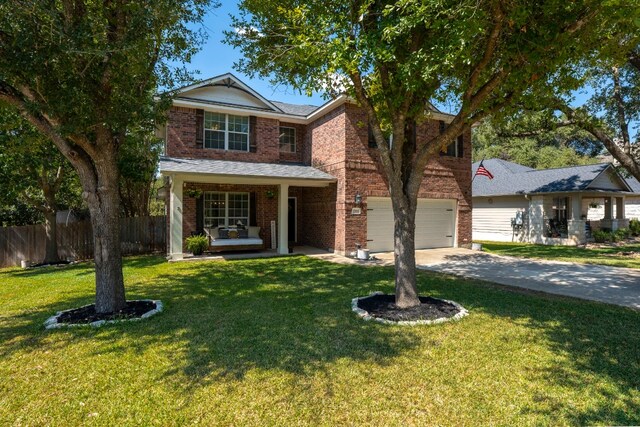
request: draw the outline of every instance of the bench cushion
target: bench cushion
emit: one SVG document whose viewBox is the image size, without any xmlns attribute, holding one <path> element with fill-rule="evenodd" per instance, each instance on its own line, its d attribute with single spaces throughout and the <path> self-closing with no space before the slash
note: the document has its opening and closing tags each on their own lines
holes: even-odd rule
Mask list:
<svg viewBox="0 0 640 427">
<path fill-rule="evenodd" d="M 215 239 L 211 241 L 210 246 L 213 247 L 236 246 L 243 246 L 252 245 L 259 246 L 263 245 L 263 240 L 259 238 L 254 238 L 249 237 L 249 238 L 224 239 Z"/>
</svg>

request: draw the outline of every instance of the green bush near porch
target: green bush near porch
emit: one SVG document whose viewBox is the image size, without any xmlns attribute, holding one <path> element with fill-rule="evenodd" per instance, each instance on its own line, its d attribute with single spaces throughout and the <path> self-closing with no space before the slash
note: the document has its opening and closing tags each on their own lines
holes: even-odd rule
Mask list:
<svg viewBox="0 0 640 427">
<path fill-rule="evenodd" d="M 0 425 L 374 425 L 631 425 L 640 423 L 640 312 L 601 304 L 506 289 L 495 285 L 427 272 L 418 273 L 421 293 L 454 300 L 471 310 L 469 316 L 458 322 L 433 326 L 401 327 L 362 321 L 350 309 L 351 298 L 378 290 L 393 292 L 393 268 L 333 264 L 304 257 L 293 257 L 226 262 L 194 262 L 168 263 L 159 257 L 126 258 L 124 269 L 129 299 L 147 298 L 162 299 L 166 311 L 150 319 L 102 327 L 46 331 L 41 324 L 53 312 L 93 302 L 93 274 L 89 264 L 58 268 L 0 271 Z"/>
<path fill-rule="evenodd" d="M 208 248 L 209 242 L 207 236 L 203 235 L 195 235 L 186 238 L 185 243 L 187 251 L 191 252 L 194 255 L 202 255 L 204 251 Z"/>
</svg>

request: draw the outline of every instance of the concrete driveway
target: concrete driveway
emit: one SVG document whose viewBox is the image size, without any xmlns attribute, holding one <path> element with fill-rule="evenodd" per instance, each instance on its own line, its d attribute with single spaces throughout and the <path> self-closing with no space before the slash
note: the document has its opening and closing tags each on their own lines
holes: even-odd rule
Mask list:
<svg viewBox="0 0 640 427">
<path fill-rule="evenodd" d="M 462 249 L 436 249 L 416 251 L 417 268 L 480 279 L 509 286 L 515 286 L 533 290 L 597 301 L 640 309 L 640 270 L 593 265 L 506 257 Z M 393 253 L 383 254 L 375 254 L 376 258 L 386 261 L 392 261 Z"/>
</svg>

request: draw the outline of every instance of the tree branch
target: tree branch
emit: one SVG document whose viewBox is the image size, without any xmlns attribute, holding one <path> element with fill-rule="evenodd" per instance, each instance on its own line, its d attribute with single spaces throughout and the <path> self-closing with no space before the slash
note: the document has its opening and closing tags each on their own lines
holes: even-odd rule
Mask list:
<svg viewBox="0 0 640 427">
<path fill-rule="evenodd" d="M 596 123 L 596 121 L 585 113 L 579 110 L 575 110 L 568 105 L 563 100 L 559 98 L 555 100 L 555 106 L 561 111 L 578 126 L 590 133 L 600 140 L 611 155 L 637 179 L 640 180 L 640 165 L 637 160 L 623 150 L 610 135 L 606 129 Z"/>
<path fill-rule="evenodd" d="M 504 14 L 500 5 L 497 1 L 494 4 L 494 8 L 495 24 L 492 29 L 486 44 L 483 55 L 479 62 L 475 65 L 471 71 L 469 79 L 469 84 L 463 95 L 463 103 L 467 103 L 471 101 L 472 96 L 481 74 L 489 64 L 495 52 L 502 29 L 504 20 Z"/>
</svg>

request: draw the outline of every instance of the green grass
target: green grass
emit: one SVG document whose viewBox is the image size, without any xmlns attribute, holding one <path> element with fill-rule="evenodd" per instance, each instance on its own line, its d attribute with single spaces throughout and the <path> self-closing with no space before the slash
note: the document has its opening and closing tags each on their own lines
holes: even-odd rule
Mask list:
<svg viewBox="0 0 640 427">
<path fill-rule="evenodd" d="M 640 244 L 630 244 L 616 247 L 602 248 L 584 248 L 572 246 L 558 246 L 503 242 L 488 242 L 482 241 L 484 251 L 495 254 L 528 258 L 536 258 L 559 261 L 606 265 L 619 267 L 636 268 L 640 268 L 640 257 L 621 256 L 620 253 L 625 252 L 631 252 L 640 253 Z"/>
<path fill-rule="evenodd" d="M 41 323 L 54 312 L 92 302 L 94 273 L 86 263 L 60 269 L 0 270 L 0 425 L 282 425 L 627 425 L 640 424 L 640 312 L 601 304 L 509 290 L 499 286 L 432 273 L 419 273 L 420 292 L 454 300 L 469 308 L 471 315 L 458 322 L 432 326 L 402 327 L 362 321 L 350 310 L 350 299 L 377 290 L 392 292 L 392 268 L 339 265 L 302 257 L 224 262 L 167 263 L 159 257 L 127 258 L 124 271 L 129 298 L 160 298 L 165 304 L 165 312 L 146 320 L 103 327 L 45 331 Z"/>
</svg>

